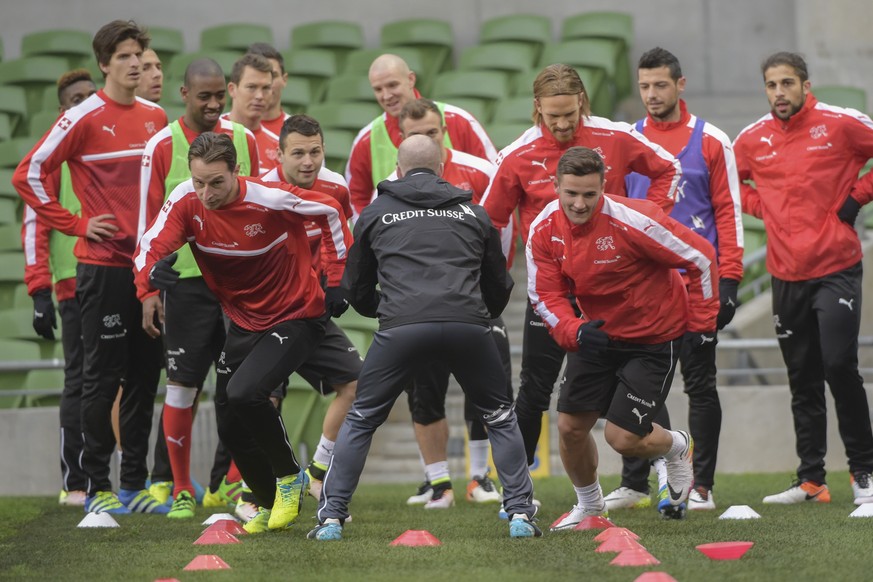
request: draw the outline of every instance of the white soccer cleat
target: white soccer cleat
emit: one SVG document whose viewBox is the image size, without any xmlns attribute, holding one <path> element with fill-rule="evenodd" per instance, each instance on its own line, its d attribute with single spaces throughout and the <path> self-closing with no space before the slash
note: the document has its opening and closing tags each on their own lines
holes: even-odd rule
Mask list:
<svg viewBox="0 0 873 582">
<path fill-rule="evenodd" d="M 578 505 L 574 505 L 570 512 L 564 514 L 550 525 L 550 531 L 556 531 L 569 530 L 575 528 L 581 521 L 587 517 L 595 517 L 597 516 L 608 517 L 608 509 L 605 503 L 599 508 L 586 508 Z"/>
<path fill-rule="evenodd" d="M 763 503 L 768 504 L 795 504 L 807 502 L 829 503 L 831 499 L 828 487 L 824 484 L 820 485 L 810 481 L 796 481 L 786 490 L 779 493 L 767 496 L 763 499 Z"/>
<path fill-rule="evenodd" d="M 873 503 L 873 473 L 863 471 L 859 471 L 854 473 L 850 476 L 851 480 L 854 497 L 854 504 L 861 505 L 865 503 Z"/>
<path fill-rule="evenodd" d="M 644 508 L 651 507 L 652 501 L 650 495 L 627 487 L 622 486 L 609 493 L 604 499 L 608 510 L 639 508 Z"/>
<path fill-rule="evenodd" d="M 714 500 L 711 490 L 708 490 L 702 487 L 697 487 L 692 489 L 689 495 L 687 506 L 688 510 L 715 510 L 716 506 Z"/>
<path fill-rule="evenodd" d="M 492 480 L 487 475 L 483 477 L 475 477 L 468 483 L 466 493 L 466 499 L 471 502 L 482 503 L 500 503 L 502 500 L 502 495 L 496 488 Z"/>
<path fill-rule="evenodd" d="M 433 489 L 429 482 L 425 481 L 420 486 L 416 494 L 407 498 L 407 505 L 424 505 L 432 499 L 433 495 Z"/>
<path fill-rule="evenodd" d="M 693 450 L 693 440 L 689 433 L 679 430 L 678 433 L 685 439 L 686 445 L 680 453 L 671 459 L 665 458 L 667 477 L 668 495 L 668 499 L 671 505 L 678 506 L 685 502 L 687 499 L 693 484 L 693 468 L 692 464 Z"/>
<path fill-rule="evenodd" d="M 71 491 L 61 490 L 59 497 L 59 505 L 64 506 L 71 506 L 82 507 L 85 505 L 87 498 L 87 494 L 85 491 L 77 490 Z"/>
<path fill-rule="evenodd" d="M 247 523 L 253 519 L 259 512 L 259 508 L 253 503 L 240 500 L 235 507 L 234 513 L 243 523 Z"/>
<path fill-rule="evenodd" d="M 454 496 L 452 488 L 444 488 L 436 487 L 433 492 L 433 497 L 424 506 L 425 509 L 447 509 L 454 506 Z"/>
</svg>

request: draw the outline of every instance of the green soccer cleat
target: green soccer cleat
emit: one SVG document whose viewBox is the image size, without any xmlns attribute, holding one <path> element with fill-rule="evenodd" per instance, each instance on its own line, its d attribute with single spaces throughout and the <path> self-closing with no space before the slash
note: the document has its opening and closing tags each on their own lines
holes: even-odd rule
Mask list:
<svg viewBox="0 0 873 582">
<path fill-rule="evenodd" d="M 110 491 L 99 491 L 92 496 L 88 497 L 85 504 L 84 509 L 86 513 L 106 513 L 118 515 L 123 514 L 130 514 L 131 510 L 122 503 L 116 494 Z"/>
<path fill-rule="evenodd" d="M 269 521 L 269 530 L 281 529 L 293 524 L 298 517 L 303 498 L 307 493 L 309 480 L 306 472 L 302 470 L 296 475 L 287 476 L 278 480 L 275 500 Z"/>
<path fill-rule="evenodd" d="M 162 504 L 167 504 L 172 495 L 174 486 L 172 481 L 157 481 L 159 482 L 154 482 L 149 485 L 148 490 L 149 494 Z"/>
<path fill-rule="evenodd" d="M 270 530 L 269 523 L 271 516 L 271 510 L 260 506 L 257 513 L 243 526 L 244 530 L 250 534 L 255 534 L 268 532 Z"/>
<path fill-rule="evenodd" d="M 176 497 L 169 512 L 167 513 L 167 517 L 173 519 L 186 519 L 194 517 L 194 510 L 197 502 L 190 492 L 183 490 Z"/>
</svg>

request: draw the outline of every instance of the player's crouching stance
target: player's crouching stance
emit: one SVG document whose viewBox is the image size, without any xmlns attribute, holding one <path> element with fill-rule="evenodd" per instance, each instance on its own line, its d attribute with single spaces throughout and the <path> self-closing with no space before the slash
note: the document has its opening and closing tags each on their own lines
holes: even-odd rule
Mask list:
<svg viewBox="0 0 873 582">
<path fill-rule="evenodd" d="M 305 361 L 324 335 L 324 317 L 341 314 L 347 305 L 338 290 L 350 237 L 340 206 L 329 196 L 288 185 L 264 184 L 260 180 L 240 177 L 233 143 L 228 135 L 206 132 L 194 139 L 187 157 L 192 178 L 176 187 L 139 244 L 134 267 L 140 300 L 147 301 L 176 282 L 179 273 L 172 269 L 173 252 L 188 242 L 206 282 L 231 321 L 218 367 L 215 403 L 218 430 L 260 506 L 258 514 L 244 527 L 251 533 L 285 528 L 296 520 L 308 480 L 295 457 L 279 412 L 269 401 L 270 391 Z M 322 229 L 322 259 L 328 283 L 326 292 L 322 290 L 312 264 L 305 224 L 313 219 Z M 163 314 L 158 302 L 159 320 Z"/>
<path fill-rule="evenodd" d="M 598 417 L 606 417 L 605 439 L 621 455 L 645 458 L 666 458 L 669 503 L 677 513 L 692 489 L 692 440 L 685 431 L 668 431 L 651 421 L 667 399 L 684 333 L 692 334 L 696 346 L 713 341 L 719 307 L 715 251 L 709 242 L 672 219 L 652 202 L 603 195 L 604 167 L 601 157 L 590 148 L 574 147 L 567 150 L 558 164 L 556 183 L 558 199 L 545 207 L 532 224 L 526 250 L 529 298 L 557 342 L 571 353 L 558 402 L 558 423 L 561 459 L 577 494 L 577 505 L 552 524 L 551 530 L 571 529 L 587 516 L 607 514 L 597 475 L 597 449 L 590 432 Z M 566 297 L 573 296 L 583 315 L 580 321 Z M 690 279 L 688 293 L 677 269 L 685 269 Z"/>
</svg>

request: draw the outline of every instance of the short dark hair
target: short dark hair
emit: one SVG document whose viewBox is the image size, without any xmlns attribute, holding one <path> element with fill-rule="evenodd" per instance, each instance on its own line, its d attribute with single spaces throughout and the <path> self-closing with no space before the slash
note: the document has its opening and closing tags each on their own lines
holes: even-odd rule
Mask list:
<svg viewBox="0 0 873 582">
<path fill-rule="evenodd" d="M 248 48 L 247 53 L 260 55 L 268 59 L 274 59 L 279 63 L 281 72 L 283 75 L 285 74 L 284 59 L 281 53 L 271 45 L 269 43 L 259 42 L 251 44 Z"/>
<path fill-rule="evenodd" d="M 563 95 L 573 95 L 582 94 L 582 101 L 581 110 L 583 116 L 591 116 L 589 97 L 583 82 L 577 71 L 571 66 L 564 64 L 551 64 L 544 68 L 536 77 L 533 84 L 534 99 Z M 532 117 L 534 124 L 540 124 L 541 116 L 535 105 Z"/>
<path fill-rule="evenodd" d="M 601 181 L 604 179 L 605 171 L 604 163 L 602 157 L 595 151 L 589 148 L 576 146 L 570 148 L 563 154 L 558 163 L 556 177 L 559 182 L 564 175 L 584 176 L 596 173 L 600 175 Z"/>
<path fill-rule="evenodd" d="M 786 51 L 782 51 L 773 54 L 766 58 L 762 63 L 761 68 L 762 75 L 763 77 L 768 69 L 782 65 L 786 65 L 792 67 L 802 82 L 807 81 L 809 77 L 808 72 L 807 65 L 804 59 L 800 54 Z"/>
<path fill-rule="evenodd" d="M 98 63 L 107 66 L 119 43 L 131 39 L 136 41 L 143 50 L 147 49 L 151 40 L 146 29 L 139 27 L 134 20 L 115 20 L 100 28 L 93 38 L 92 48 Z"/>
<path fill-rule="evenodd" d="M 318 135 L 324 140 L 322 128 L 317 120 L 305 114 L 297 114 L 290 117 L 284 121 L 280 131 L 279 142 L 279 147 L 284 149 L 287 136 L 292 133 L 297 133 L 307 137 Z"/>
<path fill-rule="evenodd" d="M 252 53 L 247 53 L 235 62 L 233 66 L 230 78 L 230 82 L 238 85 L 242 77 L 245 67 L 250 67 L 260 72 L 270 73 L 272 78 L 273 69 L 266 57 Z"/>
<path fill-rule="evenodd" d="M 418 120 L 422 119 L 430 112 L 436 113 L 439 119 L 441 124 L 444 123 L 443 115 L 436 103 L 430 99 L 420 98 L 408 102 L 402 109 L 398 117 L 398 123 L 402 125 L 403 121 L 410 118 L 414 120 Z"/>
<path fill-rule="evenodd" d="M 212 132 L 204 132 L 197 137 L 191 145 L 188 152 L 188 162 L 190 168 L 191 160 L 198 159 L 207 164 L 219 161 L 223 161 L 231 171 L 235 170 L 237 165 L 237 154 L 232 139 L 227 134 Z"/>
<path fill-rule="evenodd" d="M 669 68 L 671 78 L 676 82 L 683 76 L 680 63 L 677 57 L 667 50 L 660 47 L 656 47 L 642 54 L 638 64 L 638 69 L 653 69 L 663 67 Z"/>
<path fill-rule="evenodd" d="M 193 61 L 185 68 L 183 83 L 186 88 L 190 88 L 193 77 L 219 77 L 224 78 L 224 73 L 219 64 L 213 59 L 205 57 Z"/>
<path fill-rule="evenodd" d="M 64 91 L 72 85 L 81 81 L 86 81 L 94 83 L 92 76 L 88 70 L 80 68 L 68 71 L 59 77 L 57 84 L 57 94 L 59 103 L 61 102 Z"/>
</svg>

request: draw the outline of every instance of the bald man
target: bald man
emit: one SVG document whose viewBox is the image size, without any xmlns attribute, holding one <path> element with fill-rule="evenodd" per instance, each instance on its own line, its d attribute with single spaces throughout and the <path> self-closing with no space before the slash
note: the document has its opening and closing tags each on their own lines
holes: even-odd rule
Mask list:
<svg viewBox="0 0 873 582">
<path fill-rule="evenodd" d="M 401 110 L 408 102 L 422 97 L 416 88 L 416 75 L 401 57 L 391 54 L 384 54 L 375 59 L 369 70 L 369 80 L 374 92 L 374 96 L 384 112 L 360 131 L 353 143 L 352 150 L 346 170 L 346 179 L 349 185 L 352 205 L 356 216 L 369 204 L 376 185 L 394 171 L 397 160 L 397 149 L 402 140 L 398 117 Z M 469 112 L 449 104 L 437 102 L 446 124 L 445 146 L 481 158 L 496 162 L 497 152 L 482 126 Z"/>
<path fill-rule="evenodd" d="M 398 150 L 397 181 L 379 183 L 379 196 L 362 212 L 355 228 L 355 244 L 351 247 L 343 281 L 350 303 L 361 315 L 379 318 L 379 329 L 365 360 L 359 379 L 356 399 L 340 431 L 326 478 L 317 515 L 319 525 L 307 535 L 311 540 L 340 541 L 350 501 L 359 480 L 374 431 L 385 421 L 394 403 L 419 368 L 439 364 L 454 374 L 488 431 L 510 521 L 510 537 L 527 538 L 542 535 L 532 519 L 537 510 L 532 503 L 533 490 L 511 400 L 507 397 L 501 360 L 490 334 L 490 319 L 499 316 L 508 301 L 513 284 L 500 246 L 500 236 L 482 208 L 471 202 L 471 192 L 454 187 L 440 178 L 443 167 L 440 147 L 425 135 L 407 137 Z M 381 282 L 381 292 L 376 290 L 377 280 Z"/>
</svg>

